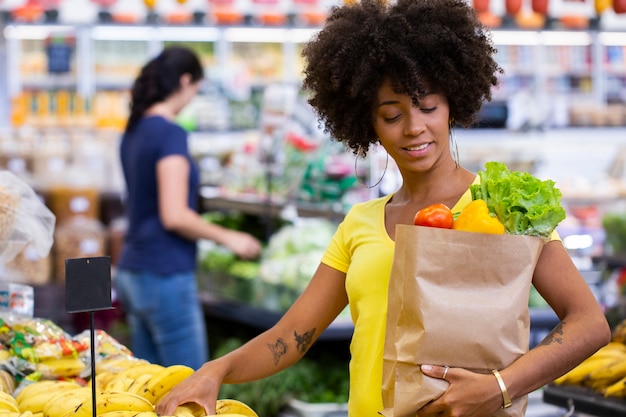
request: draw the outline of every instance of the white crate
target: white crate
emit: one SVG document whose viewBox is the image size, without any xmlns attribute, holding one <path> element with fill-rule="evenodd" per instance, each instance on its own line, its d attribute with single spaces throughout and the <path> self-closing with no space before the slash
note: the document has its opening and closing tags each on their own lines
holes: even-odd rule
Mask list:
<svg viewBox="0 0 626 417">
<path fill-rule="evenodd" d="M 288 417 L 348 417 L 347 408 L 348 410 L 347 403 L 309 403 L 295 399 L 291 399 L 281 414 L 281 416 Z"/>
</svg>

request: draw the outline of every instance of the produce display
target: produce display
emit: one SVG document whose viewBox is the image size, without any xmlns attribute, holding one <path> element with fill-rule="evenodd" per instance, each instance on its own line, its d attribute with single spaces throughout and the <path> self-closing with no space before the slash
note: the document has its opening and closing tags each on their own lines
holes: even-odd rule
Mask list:
<svg viewBox="0 0 626 417">
<path fill-rule="evenodd" d="M 473 232 L 497 234 L 510 234 L 534 236 L 549 238 L 561 221 L 565 219 L 566 213 L 561 204 L 561 193 L 552 180 L 543 181 L 526 172 L 520 171 L 510 171 L 503 162 L 485 162 L 485 169 L 479 171 L 480 183 L 471 185 L 472 202 L 459 213 L 452 213 L 448 207 L 440 203 L 433 204 L 417 212 L 414 219 L 414 225 L 452 229 Z"/>
<path fill-rule="evenodd" d="M 611 341 L 577 366 L 565 374 L 554 381 L 554 385 L 561 386 L 571 385 L 585 387 L 607 398 L 618 398 L 622 399 L 626 398 L 626 319 L 614 328 Z"/>
<path fill-rule="evenodd" d="M 96 331 L 96 343 L 95 376 L 92 375 L 90 337 L 84 332 L 73 337 L 49 320 L 22 316 L 11 313 L 2 313 L 0 317 L 0 401 L 0 413 L 5 417 L 91 417 L 94 409 L 98 417 L 157 417 L 155 406 L 171 389 L 194 373 L 194 369 L 184 365 L 161 366 L 135 357 L 129 349 L 101 330 Z M 259 417 L 246 403 L 233 399 L 218 399 L 216 406 L 216 415 L 236 417 Z M 197 404 L 185 404 L 178 407 L 173 415 L 177 417 L 203 417 L 209 415 Z"/>
<path fill-rule="evenodd" d="M 264 307 L 274 311 L 286 311 L 304 289 L 313 275 L 336 229 L 336 225 L 329 220 L 322 218 L 306 218 L 282 225 L 269 239 L 262 252 L 259 260 L 253 261 L 241 260 L 231 251 L 223 246 L 207 241 L 200 242 L 199 251 L 201 279 L 200 287 L 216 294 L 223 298 L 247 303 Z M 219 223 L 241 230 L 235 223 L 222 219 Z M 216 214 L 204 215 L 212 221 L 218 222 Z M 202 276 L 208 273 L 208 281 Z"/>
</svg>

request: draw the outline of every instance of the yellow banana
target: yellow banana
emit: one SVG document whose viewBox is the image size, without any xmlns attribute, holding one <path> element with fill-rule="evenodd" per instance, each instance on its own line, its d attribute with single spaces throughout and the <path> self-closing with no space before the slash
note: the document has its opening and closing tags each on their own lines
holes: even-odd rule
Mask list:
<svg viewBox="0 0 626 417">
<path fill-rule="evenodd" d="M 76 377 L 85 369 L 86 365 L 80 358 L 65 357 L 63 358 L 47 359 L 36 364 L 36 371 L 41 372 L 43 378 L 50 379 L 65 378 Z"/>
<path fill-rule="evenodd" d="M 592 381 L 597 380 L 607 379 L 616 381 L 622 377 L 626 375 L 626 357 L 621 360 L 617 360 L 616 362 L 606 366 L 600 367 L 594 370 L 589 373 L 588 379 Z"/>
<path fill-rule="evenodd" d="M 141 412 L 125 410 L 119 410 L 117 411 L 111 411 L 100 414 L 98 414 L 98 417 L 159 417 L 154 411 L 145 412 Z"/>
<path fill-rule="evenodd" d="M 246 404 L 240 401 L 232 399 L 219 399 L 216 403 L 216 411 L 217 415 L 238 414 L 248 417 L 259 417 L 253 409 Z"/>
<path fill-rule="evenodd" d="M 44 384 L 50 388 L 44 390 L 40 390 L 33 394 L 22 395 L 21 401 L 18 401 L 19 408 L 21 412 L 29 411 L 33 413 L 43 412 L 44 407 L 48 401 L 59 393 L 70 390 L 81 388 L 77 383 L 68 381 L 52 381 L 52 384 Z"/>
<path fill-rule="evenodd" d="M 18 404 L 22 402 L 24 398 L 28 396 L 35 395 L 39 392 L 49 389 L 54 383 L 54 380 L 39 380 L 41 381 L 29 382 L 27 383 L 24 381 L 20 384 L 14 394 L 14 396 Z"/>
<path fill-rule="evenodd" d="M 156 374 L 165 368 L 159 364 L 144 363 L 140 362 L 125 369 L 119 372 L 113 376 L 104 388 L 105 390 L 128 391 L 132 385 L 136 387 L 136 380 L 141 376 L 147 374 L 151 376 Z M 145 377 L 142 377 L 143 383 L 146 382 Z"/>
<path fill-rule="evenodd" d="M 183 365 L 171 365 L 166 367 L 150 379 L 143 390 L 139 394 L 150 401 L 154 405 L 175 386 L 193 374 L 194 372 L 193 368 Z"/>
<path fill-rule="evenodd" d="M 158 364 L 148 363 L 139 363 L 137 364 L 133 365 L 117 374 L 120 377 L 129 377 L 134 379 L 144 374 L 150 374 L 155 375 L 166 367 Z"/>
<path fill-rule="evenodd" d="M 565 374 L 555 380 L 554 383 L 558 385 L 568 384 L 573 385 L 580 385 L 588 377 L 589 373 L 602 367 L 608 366 L 620 360 L 613 357 L 593 358 L 589 358 Z"/>
<path fill-rule="evenodd" d="M 11 411 L 2 409 L 0 409 L 0 417 L 21 417 L 19 416 L 23 413 Z"/>
<path fill-rule="evenodd" d="M 96 388 L 96 389 L 101 390 L 99 389 L 104 389 L 109 382 L 114 378 L 116 374 L 113 373 L 108 371 L 103 371 L 99 373 L 96 373 L 95 378 L 90 378 L 87 385 L 91 386 L 94 382 L 95 380 Z"/>
<path fill-rule="evenodd" d="M 4 410 L 12 412 L 20 412 L 19 405 L 15 399 L 12 395 L 5 392 L 0 391 L 0 411 Z"/>
<path fill-rule="evenodd" d="M 105 391 L 126 392 L 128 388 L 134 381 L 134 380 L 130 378 L 125 377 L 123 378 L 115 378 L 108 383 L 104 388 Z"/>
<path fill-rule="evenodd" d="M 91 398 L 92 392 L 90 387 L 80 387 L 77 389 L 64 391 L 57 394 L 48 400 L 43 409 L 43 417 L 65 417 L 74 413 L 77 409 L 81 408 L 83 403 L 87 400 Z"/>
<path fill-rule="evenodd" d="M 107 412 L 116 411 L 124 411 L 147 412 L 154 411 L 154 406 L 147 400 L 140 396 L 126 392 L 101 391 L 96 394 L 96 415 L 100 415 Z M 90 398 L 83 402 L 82 406 L 76 409 L 73 415 L 75 417 L 92 417 L 92 399 Z"/>
<path fill-rule="evenodd" d="M 128 388 L 127 391 L 134 394 L 141 395 L 141 394 L 154 375 L 146 373 L 138 376 Z"/>
<path fill-rule="evenodd" d="M 626 398 L 626 377 L 623 377 L 618 381 L 607 387 L 602 391 L 603 397 Z"/>
<path fill-rule="evenodd" d="M 20 413 L 20 411 L 16 403 L 5 399 L 0 399 L 0 412 L 6 411 Z"/>
<path fill-rule="evenodd" d="M 0 369 L 0 389 L 5 392 L 12 394 L 16 387 L 16 382 L 15 377 L 4 369 Z"/>
<path fill-rule="evenodd" d="M 195 403 L 186 403 L 178 406 L 175 410 L 174 415 L 180 417 L 204 417 L 207 415 L 205 411 L 199 404 Z"/>
<path fill-rule="evenodd" d="M 175 410 L 173 414 L 174 417 L 194 417 L 194 416 L 190 409 L 189 409 L 185 407 L 178 406 Z"/>
<path fill-rule="evenodd" d="M 96 374 L 103 371 L 107 371 L 111 372 L 118 373 L 130 367 L 135 366 L 140 363 L 144 364 L 149 362 L 145 360 L 127 356 L 125 355 L 118 356 L 109 357 L 102 359 L 96 363 Z"/>
<path fill-rule="evenodd" d="M 209 417 L 248 417 L 248 416 L 244 414 L 232 413 L 228 413 L 224 414 L 218 414 L 206 416 Z"/>
</svg>

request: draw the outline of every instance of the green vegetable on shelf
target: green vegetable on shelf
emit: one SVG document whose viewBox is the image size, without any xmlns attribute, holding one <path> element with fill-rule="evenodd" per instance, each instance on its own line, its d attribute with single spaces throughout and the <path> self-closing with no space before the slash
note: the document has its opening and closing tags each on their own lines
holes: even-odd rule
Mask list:
<svg viewBox="0 0 626 417">
<path fill-rule="evenodd" d="M 605 232 L 605 241 L 607 248 L 607 254 L 626 257 L 626 213 L 616 213 L 606 213 L 602 220 L 602 225 Z"/>
</svg>

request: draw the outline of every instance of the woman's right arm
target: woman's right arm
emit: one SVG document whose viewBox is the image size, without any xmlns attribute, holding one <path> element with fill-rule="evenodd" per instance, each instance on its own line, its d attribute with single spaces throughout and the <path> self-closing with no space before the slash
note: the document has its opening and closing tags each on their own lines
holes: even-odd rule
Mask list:
<svg viewBox="0 0 626 417">
<path fill-rule="evenodd" d="M 315 341 L 345 307 L 348 301 L 345 289 L 345 274 L 321 263 L 303 294 L 274 326 L 237 349 L 217 359 L 208 362 L 190 377 L 177 386 L 157 404 L 156 410 L 159 415 L 173 415 L 174 409 L 180 404 L 191 402 L 199 403 L 208 414 L 215 414 L 215 406 L 221 383 L 243 383 L 270 376 L 286 368 L 301 359 Z"/>
</svg>

